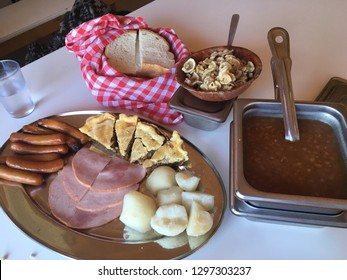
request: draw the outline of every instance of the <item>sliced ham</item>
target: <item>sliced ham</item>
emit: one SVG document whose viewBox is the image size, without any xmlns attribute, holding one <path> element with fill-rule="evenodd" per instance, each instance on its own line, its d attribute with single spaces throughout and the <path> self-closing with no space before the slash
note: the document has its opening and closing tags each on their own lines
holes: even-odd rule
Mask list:
<svg viewBox="0 0 347 280">
<path fill-rule="evenodd" d="M 111 191 L 105 192 L 99 191 L 95 191 L 93 185 L 89 188 L 88 188 L 81 184 L 79 182 L 76 178 L 72 168 L 71 163 L 67 163 L 67 164 L 61 172 L 63 179 L 63 185 L 67 194 L 75 201 L 78 202 L 76 207 L 83 210 L 99 210 L 104 208 L 110 205 L 117 203 L 122 200 L 125 194 L 132 190 L 137 190 L 140 185 L 136 184 L 129 186 L 120 187 Z"/>
<path fill-rule="evenodd" d="M 53 180 L 49 187 L 49 196 L 48 200 L 53 216 L 66 225 L 72 228 L 83 229 L 100 226 L 109 222 L 118 217 L 121 214 L 124 195 L 130 191 L 137 190 L 141 181 L 146 176 L 146 171 L 142 166 L 129 163 L 129 162 L 119 158 L 105 156 L 84 147 L 70 160 Z"/>
<path fill-rule="evenodd" d="M 123 159 L 117 157 L 113 157 L 112 159 L 98 175 L 92 185 L 94 190 L 99 191 L 107 191 L 129 186 L 136 184 L 144 178 L 146 174 L 146 169 L 139 165 L 130 163 Z"/>
<path fill-rule="evenodd" d="M 95 191 L 92 189 L 88 191 L 85 195 L 78 203 L 76 207 L 79 209 L 84 210 L 92 211 L 95 210 L 101 210 L 111 205 L 118 203 L 119 201 L 123 201 L 124 195 L 133 190 L 136 191 L 140 185 L 136 184 L 134 185 L 120 188 L 109 192 L 105 192 Z"/>
<path fill-rule="evenodd" d="M 89 210 L 82 210 L 77 207 L 78 203 L 72 199 L 66 192 L 63 186 L 63 177 L 61 172 L 51 183 L 49 189 L 49 195 L 48 200 L 51 210 L 51 211 L 55 218 L 62 222 L 64 224 L 72 228 L 80 229 L 84 229 L 101 226 L 113 220 L 119 216 L 122 210 L 122 201 L 112 205 L 108 205 L 105 209 L 99 210 L 87 211 Z"/>
<path fill-rule="evenodd" d="M 70 160 L 65 166 L 61 172 L 62 173 L 63 183 L 64 188 L 67 193 L 73 200 L 77 202 L 81 200 L 83 198 L 90 188 L 89 188 L 84 185 L 83 185 L 76 179 L 75 174 L 72 167 L 71 161 Z"/>
<path fill-rule="evenodd" d="M 83 185 L 87 187 L 91 187 L 95 179 L 99 174 L 107 165 L 111 161 L 111 157 L 104 155 L 98 153 L 89 149 L 89 148 L 85 146 L 77 152 L 73 158 L 72 163 L 72 167 L 74 171 L 76 177 L 79 182 Z"/>
</svg>

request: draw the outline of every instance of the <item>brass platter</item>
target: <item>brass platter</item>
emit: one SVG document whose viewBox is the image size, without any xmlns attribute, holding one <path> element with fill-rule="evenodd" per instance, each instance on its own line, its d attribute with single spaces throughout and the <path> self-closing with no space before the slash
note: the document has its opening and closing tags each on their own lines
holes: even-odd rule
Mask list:
<svg viewBox="0 0 347 280">
<path fill-rule="evenodd" d="M 213 235 L 220 225 L 224 214 L 226 203 L 225 188 L 218 172 L 206 156 L 190 142 L 183 138 L 191 163 L 191 168 L 196 174 L 201 176 L 201 186 L 204 192 L 215 196 L 215 208 L 213 214 L 214 220 L 212 229 L 206 235 L 198 237 L 188 237 L 185 232 L 176 237 L 163 237 L 152 232 L 144 234 L 140 234 L 126 228 L 118 218 L 103 226 L 87 230 L 74 230 L 62 224 L 51 215 L 47 200 L 48 188 L 50 177 L 43 186 L 35 187 L 25 186 L 0 181 L 0 205 L 16 226 L 33 239 L 45 246 L 61 254 L 74 259 L 101 259 L 148 260 L 152 259 L 163 260 L 184 258 L 203 246 Z M 52 116 L 77 127 L 81 127 L 89 116 L 104 113 L 100 111 L 75 111 Z M 9 140 L 0 149 L 0 156 L 5 156 L 12 153 L 9 148 Z"/>
</svg>

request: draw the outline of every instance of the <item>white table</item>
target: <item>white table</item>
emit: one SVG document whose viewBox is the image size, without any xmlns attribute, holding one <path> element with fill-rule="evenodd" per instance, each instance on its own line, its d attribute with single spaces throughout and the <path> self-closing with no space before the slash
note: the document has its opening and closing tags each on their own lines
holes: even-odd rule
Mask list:
<svg viewBox="0 0 347 280">
<path fill-rule="evenodd" d="M 273 83 L 269 63 L 271 55 L 267 40 L 267 33 L 272 27 L 281 26 L 288 30 L 291 40 L 291 56 L 293 61 L 292 76 L 296 100 L 313 100 L 332 76 L 347 77 L 347 38 L 344 34 L 347 24 L 347 2 L 343 0 L 328 1 L 308 0 L 277 1 L 273 0 L 221 0 L 217 1 L 203 0 L 198 1 L 176 0 L 157 0 L 131 14 L 135 16 L 141 16 L 153 27 L 172 27 L 185 43 L 192 51 L 211 46 L 226 44 L 231 14 L 240 13 L 240 20 L 234 44 L 251 49 L 258 54 L 263 62 L 263 71 L 260 77 L 244 95 L 245 98 L 273 98 Z M 221 226 L 208 243 L 186 259 L 347 259 L 347 229 L 298 225 L 253 221 L 233 215 L 227 207 Z M 23 68 L 24 73 L 38 106 L 32 114 L 22 119 L 13 119 L 1 108 L 0 144 L 5 142 L 10 133 L 39 118 L 66 111 L 93 109 L 103 109 L 91 95 L 81 76 L 79 64 L 73 55 L 63 48 Z M 216 130 L 211 132 L 195 129 L 183 123 L 175 127 L 182 135 L 204 151 L 216 167 L 223 179 L 228 194 L 229 192 L 229 131 L 232 113 L 226 121 Z M 32 240 L 18 229 L 2 211 L 0 211 L 0 256 L 7 255 L 9 259 L 29 259 L 33 253 L 36 259 L 67 259 Z"/>
</svg>

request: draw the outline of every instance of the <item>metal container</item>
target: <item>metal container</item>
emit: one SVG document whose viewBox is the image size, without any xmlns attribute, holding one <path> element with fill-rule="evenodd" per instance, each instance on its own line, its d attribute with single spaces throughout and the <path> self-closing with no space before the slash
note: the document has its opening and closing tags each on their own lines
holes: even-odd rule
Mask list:
<svg viewBox="0 0 347 280">
<path fill-rule="evenodd" d="M 338 103 L 342 104 L 347 107 L 347 80 L 339 77 L 332 77 L 328 82 L 319 95 L 317 96 L 316 101 L 320 101 Z"/>
<path fill-rule="evenodd" d="M 317 102 L 313 103 L 295 102 L 293 92 L 290 73 L 292 63 L 290 58 L 289 43 L 289 34 L 285 29 L 276 27 L 270 30 L 268 34 L 268 40 L 272 53 L 271 66 L 274 82 L 275 101 L 271 100 L 256 100 L 238 99 L 234 104 L 234 120 L 231 125 L 230 182 L 230 207 L 232 212 L 237 215 L 253 218 L 320 225 L 347 227 L 347 107 L 340 103 Z M 324 89 L 317 99 L 322 100 L 338 96 L 338 101 L 343 101 L 342 95 L 346 95 L 346 85 L 340 85 L 344 82 L 340 79 L 332 79 Z M 338 94 L 332 93 L 338 88 Z"/>
<path fill-rule="evenodd" d="M 232 196 L 230 202 L 230 209 L 232 213 L 240 217 L 244 217 L 250 220 L 279 222 L 308 225 L 321 226 L 325 226 L 340 227 L 347 228 L 347 211 L 341 211 L 331 214 L 324 214 L 301 211 L 286 210 L 270 208 L 261 207 L 257 207 L 253 205 L 246 201 L 241 200 L 234 196 Z"/>
<path fill-rule="evenodd" d="M 244 173 L 244 150 L 243 125 L 245 118 L 252 116 L 259 117 L 282 118 L 281 103 L 270 100 L 238 99 L 234 104 L 234 120 L 231 126 L 231 155 L 230 159 L 231 163 L 230 194 L 231 208 L 234 213 L 240 214 L 240 211 L 247 209 L 247 216 L 256 216 L 255 212 L 261 212 L 263 217 L 270 210 L 276 212 L 276 220 L 294 213 L 314 215 L 311 219 L 316 220 L 321 220 L 321 215 L 339 215 L 347 209 L 347 199 L 338 197 L 334 198 L 321 197 L 312 195 L 297 195 L 273 192 L 267 192 L 256 188 L 248 183 Z M 346 170 L 347 166 L 347 127 L 346 123 L 347 113 L 347 109 L 342 104 L 328 103 L 303 103 L 295 103 L 298 120 L 305 119 L 319 121 L 329 125 L 333 130 L 336 137 Z M 235 200 L 237 205 L 240 209 L 235 209 Z M 253 137 L 257 137 L 256 132 Z M 292 217 L 292 220 L 298 220 Z"/>
<path fill-rule="evenodd" d="M 169 107 L 182 113 L 184 120 L 187 124 L 193 127 L 204 130 L 211 131 L 217 129 L 221 123 L 225 122 L 233 106 L 234 101 L 236 98 L 231 100 L 218 102 L 213 102 L 205 101 L 195 97 L 182 87 L 179 87 L 172 97 L 168 103 Z"/>
</svg>

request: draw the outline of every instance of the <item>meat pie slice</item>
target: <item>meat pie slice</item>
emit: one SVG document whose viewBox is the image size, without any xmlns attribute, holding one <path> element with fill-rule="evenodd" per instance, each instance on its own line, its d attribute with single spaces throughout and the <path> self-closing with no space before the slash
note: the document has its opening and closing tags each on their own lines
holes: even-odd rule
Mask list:
<svg viewBox="0 0 347 280">
<path fill-rule="evenodd" d="M 103 114 L 89 117 L 83 126 L 79 128 L 80 131 L 86 134 L 90 137 L 95 141 L 99 143 L 108 149 L 113 150 L 114 140 L 114 127 L 116 119 L 115 115 L 108 113 Z"/>
<path fill-rule="evenodd" d="M 123 114 L 119 114 L 119 118 L 116 120 L 115 125 L 116 140 L 118 145 L 118 149 L 121 156 L 125 158 L 129 158 L 129 151 L 133 142 L 135 132 L 138 120 L 138 118 L 136 115 L 130 116 Z"/>
<path fill-rule="evenodd" d="M 184 143 L 182 139 L 177 131 L 173 131 L 172 135 L 169 141 L 168 141 L 162 146 L 155 151 L 150 159 L 146 159 L 143 163 L 144 168 L 148 168 L 159 165 L 177 165 L 185 163 L 189 160 L 188 153 L 183 147 Z"/>
<path fill-rule="evenodd" d="M 161 147 L 164 143 L 166 141 L 166 137 L 162 134 L 156 126 L 151 124 L 139 121 L 136 127 L 134 144 L 133 144 L 130 157 L 130 162 L 136 162 L 141 163 L 145 159 L 149 158 L 153 153 L 155 151 Z"/>
</svg>

